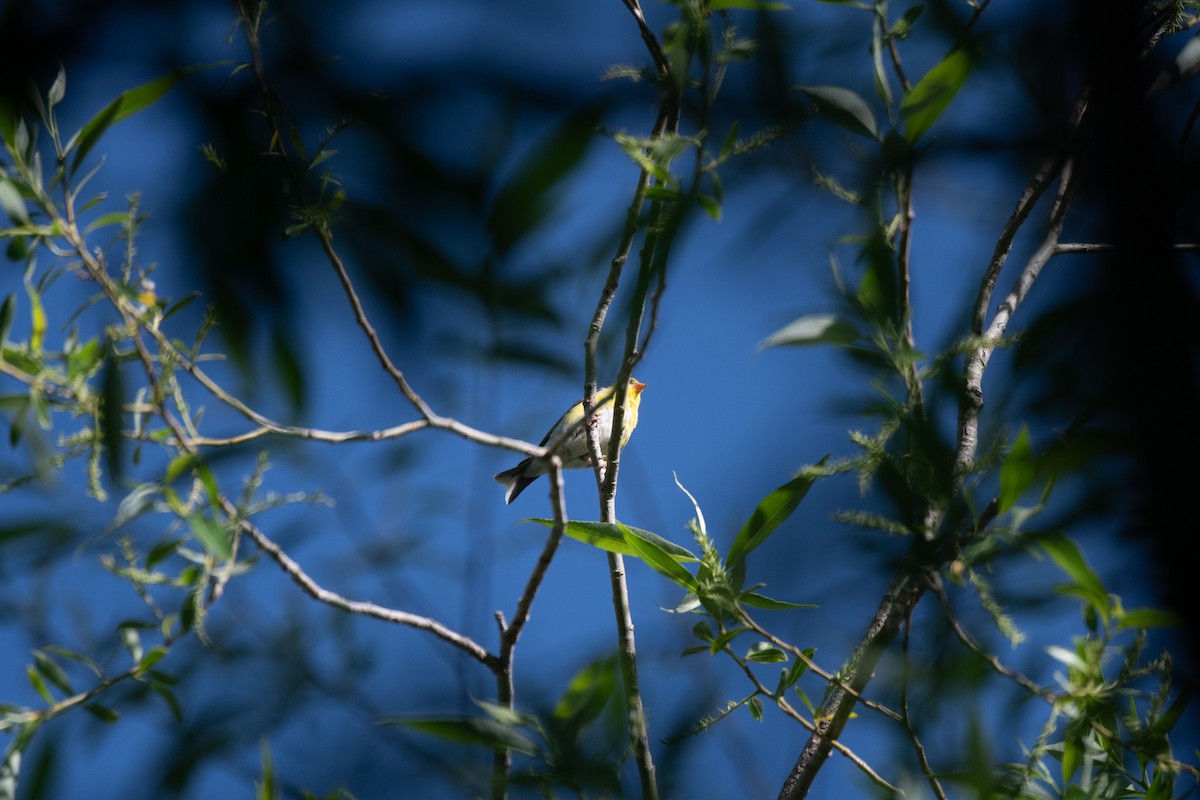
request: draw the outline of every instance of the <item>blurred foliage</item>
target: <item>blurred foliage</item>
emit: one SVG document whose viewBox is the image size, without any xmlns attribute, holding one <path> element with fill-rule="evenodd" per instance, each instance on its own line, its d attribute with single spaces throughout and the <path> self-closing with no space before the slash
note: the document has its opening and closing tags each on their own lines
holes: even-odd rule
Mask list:
<svg viewBox="0 0 1200 800">
<path fill-rule="evenodd" d="M 824 2 L 853 23 L 811 29 L 754 0 L 682 0 L 648 7 L 649 64 L 613 67 L 609 81 L 583 84 L 551 70 L 497 70 L 478 52 L 453 69 L 411 68 L 364 76 L 333 67 L 325 5 L 245 6 L 252 66 L 219 62 L 198 73 L 178 35 L 201 4 L 9 2 L 0 15 L 0 193 L 8 271 L 0 322 L 9 449 L 0 491 L 33 494 L 54 475 L 76 474 L 110 519 L 32 514 L 0 525 L 0 570 L 15 583 L 49 570 L 104 528 L 103 566 L 135 603 L 128 619 L 80 648 L 57 645 L 36 593 L 4 601 L 3 619 L 38 629 L 28 668 L 29 702 L 0 698 L 0 727 L 11 734 L 0 769 L 0 797 L 52 796 L 64 754 L 79 746 L 57 718 L 81 707 L 100 731 L 147 707 L 169 721 L 169 744 L 147 771 L 145 796 L 185 796 L 211 764 L 227 764 L 257 746 L 259 797 L 299 794 L 273 756 L 319 699 L 335 700 L 386 731 L 334 745 L 369 743 L 342 772 L 329 766 L 329 797 L 351 796 L 344 786 L 399 785 L 439 778 L 468 793 L 496 792 L 496 771 L 467 750 L 515 759 L 505 774 L 514 791 L 611 796 L 630 792 L 629 737 L 619 659 L 604 654 L 567 679 L 537 674 L 559 697 L 548 709 L 449 697 L 445 714 L 406 713 L 425 685 L 413 675 L 376 694 L 364 685 L 382 658 L 348 614 L 325 620 L 290 608 L 272 623 L 207 613 L 261 558 L 246 539 L 263 514 L 325 496 L 264 490 L 268 461 L 257 436 L 320 438 L 311 431 L 259 419 L 259 401 L 305 421 L 314 359 L 338 356 L 304 349 L 302 301 L 329 272 L 296 254 L 335 245 L 390 350 L 452 357 L 449 372 L 495 362 L 578 376 L 577 333 L 592 307 L 564 308 L 563 286 L 607 260 L 630 224 L 644 232 L 639 291 L 664 293 L 670 251 L 705 216 L 720 220 L 727 188 L 783 173 L 850 207 L 859 226 L 834 252 L 835 309 L 803 315 L 764 339 L 764 347 L 831 345 L 867 376 L 851 455 L 821 458 L 763 497 L 737 532 L 711 532 L 693 496 L 695 552 L 656 533 L 620 523 L 571 520 L 561 534 L 644 562 L 671 584 L 694 641 L 677 661 L 720 656 L 750 686 L 679 729 L 671 747 L 685 747 L 735 714 L 761 721 L 776 709 L 801 731 L 826 722 L 846 684 L 871 680 L 858 653 L 834 674 L 816 664 L 814 649 L 759 621 L 760 612 L 816 613 L 802 582 L 765 592 L 755 576 L 767 544 L 818 482 L 848 476 L 870 497 L 836 521 L 910 548 L 895 566 L 906 600 L 943 601 L 935 639 L 956 637 L 961 651 L 909 654 L 913 606 L 892 607 L 890 636 L 902 635 L 905 675 L 853 714 L 881 719 L 904 748 L 894 769 L 936 794 L 944 781 L 989 797 L 1168 797 L 1194 790 L 1196 767 L 1168 743 L 1191 698 L 1177 686 L 1179 655 L 1146 655 L 1146 629 L 1200 618 L 1191 584 L 1189 497 L 1197 382 L 1195 259 L 1177 245 L 1196 241 L 1194 113 L 1158 99 L 1182 89 L 1192 64 L 1159 52 L 1195 24 L 1195 2 L 1076 4 L 976 25 L 1002 9 L 947 0 L 918 4 Z M 985 343 L 964 309 L 957 339 L 941 344 L 915 338 L 910 284 L 922 278 L 911 257 L 913 173 L 967 156 L 1030 174 L 1057 147 L 1080 167 L 1070 237 L 1107 245 L 1089 256 L 1092 272 L 1016 333 Z M 116 204 L 91 185 L 106 135 L 169 93 L 193 111 L 197 168 L 189 170 L 172 283 L 189 291 L 172 299 L 137 250 L 144 212 L 136 195 Z M 1026 636 L 1007 605 L 1022 599 L 1001 576 L 1043 557 L 1067 577 L 1054 591 L 1082 607 L 1084 632 L 1047 650 L 1062 667 L 1056 687 L 1041 686 L 1003 663 L 978 637 L 1019 644 Z M 1174 615 L 1123 607 L 1068 534 L 1078 521 L 1113 513 L 1115 495 L 1130 498 L 1119 524 L 1155 547 Z M 161 66 L 159 78 L 104 101 L 76 133 L 57 128 L 70 77 L 92 68 L 90 44 L 114 31 Z M 985 676 L 1044 702 L 1049 715 L 1020 763 L 997 765 L 988 752 L 1001 738 L 935 695 L 979 692 Z M 652 179 L 644 215 L 584 192 L 606 216 L 579 230 L 558 216 L 600 142 L 619 148 Z M 989 380 L 983 441 L 964 467 L 954 412 L 970 405 L 961 363 L 987 344 L 1014 370 Z M 962 92 L 1000 73 L 1023 78 L 1027 105 L 997 129 L 965 124 Z M 910 690 L 970 730 L 967 747 L 925 754 L 925 721 L 908 710 Z M 259 428 L 243 441 L 208 441 L 200 387 Z M 226 396 L 197 371 L 216 353 L 231 356 L 247 392 Z M 1064 139 L 1063 124 L 1080 80 L 1093 86 L 1084 137 Z M 650 135 L 624 130 L 655 101 L 676 123 Z M 79 308 L 60 308 L 51 298 L 76 277 L 93 293 Z M 402 542 L 363 559 L 382 573 L 407 555 Z M 955 613 L 976 606 L 992 629 L 974 638 Z M 617 323 L 605 330 L 607 364 L 619 360 L 624 332 Z M 1018 249 L 1031 250 L 1050 222 L 1023 227 Z M 880 793 L 900 791 L 870 764 L 861 771 Z M 454 743 L 448 751 L 395 731 L 408 728 Z M 1059 485 L 1080 474 L 1087 485 L 1074 496 Z M 863 647 L 876 660 L 892 639 Z M 566 234 L 569 248 L 537 247 Z"/>
</svg>

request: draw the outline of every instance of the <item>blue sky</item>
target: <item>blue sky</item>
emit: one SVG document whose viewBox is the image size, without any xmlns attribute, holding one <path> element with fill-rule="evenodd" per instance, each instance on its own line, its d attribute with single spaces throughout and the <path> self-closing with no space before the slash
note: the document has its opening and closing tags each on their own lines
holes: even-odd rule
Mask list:
<svg viewBox="0 0 1200 800">
<path fill-rule="evenodd" d="M 620 518 L 687 545 L 691 503 L 674 485 L 675 475 L 699 502 L 718 546 L 726 546 L 760 499 L 807 463 L 852 452 L 846 431 L 871 427 L 848 399 L 863 396 L 865 377 L 831 349 L 759 349 L 763 338 L 799 315 L 833 308 L 830 253 L 852 270 L 854 249 L 838 241 L 860 223 L 851 208 L 813 187 L 805 156 L 823 157 L 849 181 L 855 162 L 831 140 L 809 137 L 810 151 L 731 174 L 720 222 L 697 217 L 674 249 L 658 329 L 636 375 L 646 383 L 639 426 L 621 464 Z M 401 442 L 333 447 L 272 442 L 267 490 L 324 493 L 335 503 L 291 506 L 264 514 L 260 524 L 318 580 L 345 594 L 430 615 L 492 646 L 494 609 L 510 612 L 543 541 L 544 529 L 518 520 L 547 515 L 544 480 L 507 508 L 491 476 L 519 457 L 425 431 Z M 197 719 L 271 695 L 272 666 L 246 670 L 231 654 L 309 645 L 313 666 L 295 716 L 264 707 L 256 714 L 284 779 L 322 794 L 342 781 L 361 798 L 394 784 L 457 797 L 452 784 L 422 761 L 429 743 L 374 724 L 384 714 L 463 713 L 494 691 L 487 673 L 429 637 L 318 608 L 267 561 L 242 578 L 213 612 L 213 647 L 184 644 L 167 665 L 186 675 Z M 308 21 L 322 51 L 339 56 L 330 73 L 363 88 L 417 86 L 434 74 L 507 75 L 544 85 L 543 98 L 575 86 L 596 94 L 622 91 L 600 79 L 609 64 L 646 61 L 635 30 L 621 3 L 512 2 L 502 14 L 486 2 L 361 4 Z M 535 442 L 577 396 L 582 378 L 461 357 L 494 336 L 486 313 L 441 288 L 418 285 L 403 318 L 381 297 L 362 296 L 397 364 L 436 410 L 479 428 Z M 860 635 L 906 543 L 830 521 L 832 513 L 861 503 L 851 478 L 819 482 L 804 505 L 750 562 L 771 595 L 821 608 L 779 617 L 780 632 L 834 670 Z M 930 161 L 917 177 L 913 300 L 918 343 L 929 352 L 945 347 L 962 330 L 963 310 L 1026 173 L 1007 158 L 962 153 Z M 119 665 L 110 630 L 142 608 L 130 590 L 95 566 L 114 539 L 98 535 L 115 509 L 83 499 L 75 469 L 60 480 L 5 499 L 14 518 L 70 511 L 86 544 L 55 567 L 3 572 L 7 594 L 40 609 L 42 627 L 28 632 L 8 616 L 0 627 L 0 686 L 15 687 L 2 699 L 35 702 L 23 679 L 29 651 L 56 635 L 80 647 L 93 640 Z M 180 90 L 112 130 L 98 148 L 107 159 L 95 185 L 108 191 L 110 209 L 135 190 L 149 212 L 139 249 L 163 295 L 182 297 L 196 288 L 197 260 L 180 228 L 196 212 L 201 118 Z M 383 428 L 413 417 L 356 329 L 333 276 L 310 238 L 273 244 L 273 253 L 287 268 L 295 350 L 304 354 L 309 400 L 300 423 L 331 430 Z M 570 268 L 552 294 L 564 323 L 543 329 L 546 348 L 577 364 L 605 265 L 604 235 L 620 222 L 637 170 L 610 139 L 597 135 L 580 168 L 556 198 L 550 221 L 499 266 L 515 275 L 554 262 Z M 196 65 L 244 57 L 228 11 L 188 4 L 179 14 L 114 13 L 79 53 L 63 54 L 68 81 L 63 127 L 77 127 L 117 92 L 158 76 L 167 52 Z M 518 650 L 518 702 L 546 707 L 576 669 L 613 648 L 603 554 L 567 540 L 555 560 Z M 665 613 L 680 594 L 641 563 L 630 562 L 630 580 L 653 737 L 748 691 L 732 665 L 698 655 L 679 661 L 694 620 Z M 774 794 L 804 739 L 803 731 L 771 711 L 761 724 L 741 713 L 698 739 L 676 792 L 697 798 Z M 62 796 L 137 796 L 145 776 L 112 768 L 148 752 L 166 755 L 172 723 L 160 705 L 137 706 L 116 729 L 60 719 Z M 799 2 L 785 12 L 797 79 L 871 90 L 860 39 L 822 35 L 833 26 L 866 25 L 867 15 L 830 4 Z M 468 80 L 410 121 L 412 139 L 467 165 L 488 140 L 489 110 L 504 106 L 492 83 Z M 983 74 L 972 80 L 944 120 L 946 135 L 1027 124 L 1011 107 L 1024 96 L 1008 76 Z M 1065 598 L 1027 612 L 1030 643 L 1001 655 L 1046 683 L 1057 665 L 1042 650 L 1081 631 L 1077 601 Z M 1115 525 L 1080 532 L 1090 560 L 1129 607 L 1154 602 L 1153 590 L 1129 564 L 1146 556 L 1117 538 Z M 997 749 L 1016 759 L 1046 713 L 1006 687 L 976 708 Z M 332 163 L 350 196 L 388 205 L 405 187 L 380 184 L 370 155 L 380 142 L 352 128 Z M 226 755 L 204 769 L 187 798 L 246 791 L 258 773 L 257 748 Z M 254 372 L 215 362 L 207 368 L 270 415 L 290 413 L 269 381 L 265 350 Z M 871 763 L 889 764 L 896 747 L 879 722 L 861 713 L 846 742 Z M 821 798 L 870 795 L 859 773 L 835 756 L 812 795 Z M 1080 278 L 1080 266 L 1058 260 L 1021 315 L 1032 315 Z M 569 110 L 546 101 L 514 122 L 517 141 L 536 142 Z M 1051 564 L 1020 563 L 994 580 L 1014 593 L 1060 580 Z M 655 113 L 649 102 L 620 105 L 603 121 L 608 130 L 646 131 Z M 591 475 L 582 471 L 567 478 L 570 517 L 596 517 Z M 941 709 L 931 748 L 955 748 L 965 731 L 953 709 Z M 246 424 L 212 398 L 202 400 L 213 433 L 241 431 Z M 920 38 L 910 46 L 912 75 L 937 62 L 945 44 Z M 93 288 L 68 279 L 55 285 L 56 308 L 74 308 Z M 1003 408 L 1009 359 L 1000 355 L 986 385 Z M 1001 3 L 981 23 L 1000 42 L 1014 12 Z M 210 89 L 227 79 L 227 66 L 188 79 Z M 161 534 L 161 520 L 150 518 L 134 530 L 145 542 Z M 298 618 L 308 627 L 300 643 L 279 634 Z M 657 28 L 670 16 L 669 6 L 646 6 Z M 228 463 L 229 486 L 253 457 Z M 751 92 L 734 71 L 727 94 Z M 520 163 L 523 148 L 513 147 L 499 168 Z M 20 292 L 20 276 L 13 274 L 2 290 Z M 198 303 L 175 324 L 194 324 Z M 153 475 L 153 458 L 130 475 Z M 932 635 L 932 609 L 917 627 Z M 964 614 L 983 620 L 968 598 Z M 20 451 L 0 463 L 19 466 Z M 1031 248 L 1020 239 L 1014 260 Z"/>
</svg>

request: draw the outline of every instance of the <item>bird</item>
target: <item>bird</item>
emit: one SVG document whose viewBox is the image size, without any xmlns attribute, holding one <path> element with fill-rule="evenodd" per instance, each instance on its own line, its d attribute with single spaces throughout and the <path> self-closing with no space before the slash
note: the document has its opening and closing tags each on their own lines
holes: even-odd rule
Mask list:
<svg viewBox="0 0 1200 800">
<path fill-rule="evenodd" d="M 554 447 L 564 469 L 590 468 L 593 464 L 588 448 L 584 425 L 579 424 L 583 417 L 583 403 L 582 399 L 561 416 L 539 443 L 541 447 Z M 548 473 L 550 469 L 544 460 L 528 457 L 512 468 L 496 474 L 493 479 L 505 486 L 505 501 L 508 505 L 529 485 L 540 476 Z M 608 450 L 612 430 L 615 394 L 614 385 L 597 391 L 594 419 L 602 460 Z M 624 447 L 637 424 L 641 392 L 647 386 L 631 376 L 626 395 L 626 410 L 620 446 Z M 565 434 L 566 440 L 560 441 Z"/>
</svg>

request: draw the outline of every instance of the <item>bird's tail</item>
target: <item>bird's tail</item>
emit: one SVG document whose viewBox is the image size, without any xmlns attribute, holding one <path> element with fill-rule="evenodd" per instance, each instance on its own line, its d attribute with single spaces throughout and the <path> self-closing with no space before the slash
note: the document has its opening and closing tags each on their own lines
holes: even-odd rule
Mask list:
<svg viewBox="0 0 1200 800">
<path fill-rule="evenodd" d="M 537 475 L 529 476 L 525 474 L 526 467 L 531 463 L 531 459 L 526 459 L 512 468 L 499 473 L 493 479 L 505 486 L 505 503 L 509 504 L 529 485 L 537 479 Z"/>
</svg>

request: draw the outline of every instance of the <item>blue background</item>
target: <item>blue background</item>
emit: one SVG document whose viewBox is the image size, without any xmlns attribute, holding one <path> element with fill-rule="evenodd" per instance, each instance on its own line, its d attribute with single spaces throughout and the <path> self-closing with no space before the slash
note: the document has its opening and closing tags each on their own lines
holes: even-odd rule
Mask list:
<svg viewBox="0 0 1200 800">
<path fill-rule="evenodd" d="M 692 508 L 673 475 L 698 499 L 717 544 L 724 549 L 760 499 L 805 464 L 853 452 L 846 431 L 873 428 L 860 412 L 865 376 L 831 349 L 760 350 L 761 340 L 799 315 L 835 307 L 830 252 L 853 274 L 854 247 L 838 241 L 863 225 L 858 211 L 814 187 L 809 162 L 853 182 L 857 156 L 813 125 L 728 171 L 722 221 L 693 217 L 674 249 L 658 327 L 636 376 L 646 383 L 638 429 L 621 463 L 620 519 L 687 545 Z M 470 698 L 494 698 L 491 676 L 437 639 L 317 606 L 268 561 L 234 582 L 207 622 L 211 644 L 181 643 L 161 666 L 180 677 L 186 717 L 180 728 L 162 704 L 123 694 L 125 718 L 112 728 L 75 713 L 46 726 L 25 765 L 53 757 L 49 797 L 158 797 L 197 761 L 182 797 L 244 794 L 260 774 L 258 738 L 266 738 L 283 783 L 322 794 L 342 785 L 358 796 L 463 796 L 462 758 L 486 775 L 487 759 L 377 722 L 388 714 L 474 713 Z M 377 89 L 406 137 L 453 174 L 485 173 L 493 193 L 569 112 L 595 100 L 604 130 L 643 134 L 654 118 L 653 89 L 600 78 L 612 63 L 644 64 L 646 52 L 621 3 L 527 2 L 418 2 L 291 6 L 264 33 L 269 75 L 310 139 L 336 118 L 290 69 L 278 36 L 306 34 L 312 51 L 338 57 L 317 71 L 364 93 Z M 518 520 L 549 514 L 542 480 L 508 508 L 490 476 L 518 458 L 440 433 L 422 432 L 396 442 L 332 446 L 271 440 L 267 490 L 322 492 L 333 504 L 290 505 L 264 514 L 258 523 L 320 583 L 345 595 L 428 615 L 493 647 L 495 609 L 510 614 L 544 539 L 544 529 Z M 544 286 L 558 321 L 499 315 L 444 283 L 420 280 L 401 249 L 373 256 L 396 270 L 397 298 L 375 291 L 349 245 L 343 253 L 393 359 L 436 410 L 479 428 L 532 441 L 580 394 L 582 344 L 637 171 L 609 138 L 594 136 L 580 167 L 558 191 L 546 222 L 495 263 L 506 277 L 557 275 Z M 997 235 L 1034 163 L 1020 148 L 942 146 L 938 142 L 1019 141 L 1041 124 L 1027 88 L 996 67 L 975 73 L 948 113 L 916 181 L 913 303 L 918 344 L 928 354 L 956 341 Z M 313 239 L 275 240 L 264 246 L 278 282 L 249 302 L 250 348 L 244 362 L 205 365 L 227 386 L 268 415 L 327 430 L 380 429 L 414 417 L 374 359 Z M 5 519 L 68 522 L 58 541 L 73 557 L 42 561 L 45 542 L 13 540 L 1 564 L 0 697 L 37 705 L 24 676 L 30 648 L 58 642 L 124 669 L 113 626 L 145 612 L 128 585 L 97 568 L 99 555 L 116 547 L 106 527 L 123 492 L 163 466 L 149 449 L 106 505 L 83 497 L 78 467 L 3 499 Z M 162 295 L 181 299 L 208 280 L 196 236 L 220 239 L 201 187 L 212 172 L 196 150 L 211 131 L 195 96 L 223 96 L 235 107 L 248 79 L 222 65 L 188 78 L 163 100 L 113 129 L 97 149 L 107 160 L 94 185 L 109 192 L 108 211 L 134 190 L 148 213 L 138 248 Z M 907 542 L 834 522 L 830 515 L 864 503 L 851 476 L 820 482 L 797 513 L 750 561 L 767 594 L 821 608 L 759 617 L 833 670 L 859 639 Z M 244 44 L 223 4 L 184 3 L 172 8 L 123 3 L 90 17 L 59 54 L 68 78 L 61 126 L 73 131 L 120 91 L 156 78 L 172 65 L 244 60 Z M 516 654 L 519 705 L 549 708 L 575 670 L 611 651 L 613 626 L 604 556 L 568 540 L 555 559 Z M 627 561 L 652 738 L 676 733 L 750 690 L 732 664 L 701 655 L 681 660 L 694 619 L 666 614 L 680 594 L 641 563 Z M 770 708 L 761 724 L 741 712 L 687 743 L 680 762 L 657 746 L 667 797 L 773 797 L 807 734 Z M 389 143 L 365 125 L 340 135 L 331 165 L 351 199 L 403 216 L 466 265 L 495 257 L 470 214 L 440 215 L 453 199 L 422 197 L 381 167 Z M 960 611 L 1002 659 L 1047 684 L 1058 666 L 1042 649 L 1083 632 L 1077 600 L 1036 601 L 1062 576 L 1047 562 L 1011 559 L 992 577 L 1030 638 L 1015 649 L 1000 640 L 967 594 Z M 788 74 L 798 84 L 844 84 L 871 98 L 866 13 L 807 1 L 779 15 Z M 930 753 L 958 759 L 975 719 L 998 759 L 1019 760 L 1048 711 L 997 679 L 966 708 L 952 692 L 925 698 Z M 1116 515 L 1074 529 L 1093 565 L 1129 608 L 1158 602 L 1146 550 L 1120 536 L 1124 519 Z M 909 759 L 890 725 L 861 710 L 843 740 L 891 780 L 919 782 L 895 764 Z M 1039 3 L 1003 3 L 983 14 L 980 34 L 994 53 L 1061 22 Z M 998 352 L 988 372 L 984 435 L 996 437 L 1028 400 L 1007 352 Z M 1050 308 L 1088 278 L 1086 259 L 1055 259 L 1016 318 L 1018 324 Z M 305 403 L 296 410 L 281 393 L 269 336 L 278 331 L 303 358 Z M 860 772 L 834 755 L 812 795 L 825 798 L 871 795 Z M 718 105 L 752 125 L 756 73 L 734 66 Z M 566 366 L 560 371 L 484 357 L 497 342 L 532 342 Z M 909 76 L 920 76 L 945 53 L 946 38 L 919 34 L 902 45 Z M 592 475 L 581 471 L 566 477 L 571 518 L 596 518 Z M 60 320 L 95 290 L 68 275 L 54 285 L 52 307 Z M 204 398 L 206 432 L 235 434 L 247 425 L 213 398 Z M 258 449 L 245 447 L 219 466 L 231 494 Z M 917 643 L 943 635 L 928 597 L 915 616 Z M 4 452 L 3 474 L 19 474 L 32 464 L 29 448 Z M 872 688 L 894 697 L 898 665 L 889 658 Z M 132 527 L 138 542 L 155 542 L 163 521 L 151 516 Z M 196 303 L 169 324 L 186 339 L 203 305 Z M 672 8 L 656 3 L 646 8 L 655 31 L 671 20 Z M 4 290 L 23 298 L 18 271 L 9 268 Z M 1034 242 L 1020 239 L 1010 264 L 1021 264 Z M 615 373 L 615 348 L 602 361 L 602 379 Z M 1046 446 L 1054 431 L 1035 426 L 1035 445 Z M 79 323 L 95 333 L 103 322 L 91 311 Z M 1068 501 L 1087 481 L 1057 489 Z M 69 25 L 51 14 L 45 28 Z"/>
</svg>

